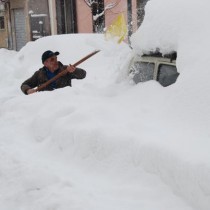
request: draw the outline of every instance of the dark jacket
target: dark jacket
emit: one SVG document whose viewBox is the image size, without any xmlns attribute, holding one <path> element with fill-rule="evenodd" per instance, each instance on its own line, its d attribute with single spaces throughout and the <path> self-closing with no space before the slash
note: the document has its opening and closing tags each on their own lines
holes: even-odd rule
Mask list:
<svg viewBox="0 0 210 210">
<path fill-rule="evenodd" d="M 49 85 L 45 88 L 40 91 L 51 91 L 58 88 L 62 88 L 67 86 L 71 86 L 71 79 L 82 79 L 86 77 L 86 71 L 82 69 L 78 68 L 76 68 L 76 70 L 72 73 L 68 73 L 55 81 L 55 86 Z M 47 70 L 44 66 L 37 71 L 35 72 L 33 76 L 22 83 L 21 88 L 22 92 L 25 94 L 27 94 L 27 90 L 33 88 L 38 87 L 49 80 L 47 76 Z M 64 65 L 60 62 L 59 61 L 59 66 L 58 73 L 62 72 L 63 70 L 67 68 L 68 67 Z"/>
</svg>

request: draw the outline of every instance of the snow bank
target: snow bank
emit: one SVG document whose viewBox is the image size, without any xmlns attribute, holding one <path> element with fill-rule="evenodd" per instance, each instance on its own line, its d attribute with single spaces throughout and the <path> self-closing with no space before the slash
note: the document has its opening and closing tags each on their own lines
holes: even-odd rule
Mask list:
<svg viewBox="0 0 210 210">
<path fill-rule="evenodd" d="M 204 20 L 209 18 L 208 9 L 209 3 L 205 1 L 156 0 L 147 2 L 144 24 L 132 37 L 132 44 L 137 54 L 158 48 L 164 53 L 175 49 L 178 54 L 177 65 L 180 75 L 177 82 L 168 88 L 164 88 L 154 81 L 133 85 L 128 79 L 126 74 L 132 52 L 126 44 L 120 45 L 104 41 L 102 35 L 65 35 L 46 37 L 29 43 L 18 53 L 0 49 L 0 63 L 3 70 L 0 80 L 1 91 L 0 96 L 0 130 L 1 134 L 0 149 L 0 180 L 1 208 L 6 210 L 21 209 L 39 210 L 54 209 L 62 210 L 71 209 L 120 209 L 147 210 L 156 209 L 185 210 L 196 209 L 207 210 L 210 205 L 210 164 L 209 143 L 210 133 L 208 128 L 210 124 L 209 110 L 210 98 L 208 93 L 209 87 L 209 53 L 209 30 Z M 102 49 L 99 53 L 81 65 L 87 72 L 87 78 L 79 81 L 73 81 L 73 87 L 60 89 L 52 92 L 42 92 L 27 96 L 23 95 L 19 89 L 22 82 L 41 66 L 41 54 L 48 49 L 61 52 L 58 58 L 65 64 L 73 63 L 96 49 Z"/>
<path fill-rule="evenodd" d="M 176 159 L 169 161 L 171 158 L 167 155 L 161 163 L 167 164 L 156 172 L 162 176 L 165 181 L 169 181 L 171 186 L 196 206 L 196 209 L 208 209 L 210 203 L 209 192 L 209 178 L 210 173 L 209 162 L 210 158 L 208 152 L 210 145 L 209 141 L 210 135 L 208 127 L 210 123 L 209 111 L 210 98 L 208 91 L 210 87 L 209 78 L 210 75 L 208 70 L 210 65 L 210 61 L 208 58 L 210 55 L 209 50 L 210 44 L 209 40 L 210 34 L 210 30 L 205 20 L 209 19 L 209 1 L 204 1 L 200 2 L 187 0 L 185 1 L 178 0 L 174 1 L 162 0 L 157 1 L 148 1 L 146 8 L 146 15 L 142 25 L 132 38 L 132 43 L 133 47 L 138 54 L 158 49 L 163 53 L 167 53 L 171 51 L 177 51 L 178 56 L 177 61 L 177 65 L 180 75 L 176 83 L 165 91 L 164 103 L 161 107 L 157 106 L 159 111 L 162 112 L 161 119 L 167 123 L 160 130 L 162 137 L 158 134 L 161 139 L 165 141 L 164 145 L 176 152 Z M 163 168 L 170 169 L 170 176 L 169 171 L 163 174 Z M 156 160 L 161 159 L 161 155 L 155 154 Z"/>
</svg>

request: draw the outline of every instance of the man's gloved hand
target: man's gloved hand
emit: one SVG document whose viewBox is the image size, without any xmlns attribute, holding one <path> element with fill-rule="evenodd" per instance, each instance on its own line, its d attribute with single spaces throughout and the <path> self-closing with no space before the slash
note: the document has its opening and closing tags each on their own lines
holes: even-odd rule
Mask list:
<svg viewBox="0 0 210 210">
<path fill-rule="evenodd" d="M 77 68 L 71 65 L 70 64 L 67 68 L 67 70 L 69 73 L 73 73 L 76 69 Z"/>
<path fill-rule="evenodd" d="M 29 89 L 26 91 L 28 95 L 31 94 L 35 93 L 37 91 L 34 89 Z"/>
</svg>

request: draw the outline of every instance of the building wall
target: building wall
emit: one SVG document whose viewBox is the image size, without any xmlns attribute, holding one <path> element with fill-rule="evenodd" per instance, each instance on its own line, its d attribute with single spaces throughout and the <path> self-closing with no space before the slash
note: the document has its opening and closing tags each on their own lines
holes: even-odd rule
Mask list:
<svg viewBox="0 0 210 210">
<path fill-rule="evenodd" d="M 9 26 L 5 28 L 5 30 L 0 31 L 0 47 L 8 47 L 8 42 L 12 47 L 9 48 L 14 50 L 16 45 L 15 40 L 14 12 L 15 9 L 23 9 L 25 17 L 25 26 L 26 42 L 32 40 L 31 27 L 31 17 L 28 11 L 32 10 L 36 14 L 47 14 L 47 17 L 45 19 L 45 27 L 46 35 L 57 34 L 57 23 L 56 4 L 57 0 L 10 0 L 10 8 L 6 17 L 6 25 Z M 78 33 L 93 33 L 92 16 L 91 8 L 86 4 L 84 0 L 76 0 L 76 9 L 77 15 L 76 13 L 77 29 Z M 116 2 L 118 4 L 113 8 L 105 11 L 105 27 L 109 27 L 113 21 L 119 14 L 123 13 L 125 17 L 127 23 L 127 17 L 128 9 L 127 0 L 104 0 L 105 8 L 108 4 Z M 132 16 L 133 32 L 135 32 L 137 28 L 137 13 L 136 9 L 138 0 L 132 0 Z M 142 0 L 140 1 L 146 1 Z"/>
<path fill-rule="evenodd" d="M 8 12 L 6 11 L 4 12 L 0 12 L 0 16 L 4 17 L 4 21 L 5 27 L 4 29 L 0 29 L 0 48 L 8 48 L 8 29 L 7 25 L 8 19 Z"/>
<path fill-rule="evenodd" d="M 24 8 L 25 6 L 26 1 L 24 0 L 10 0 L 10 7 L 11 9 Z"/>
<path fill-rule="evenodd" d="M 27 42 L 32 40 L 32 34 L 31 29 L 34 29 L 35 26 L 38 25 L 38 29 L 40 29 L 39 21 L 43 19 L 44 25 L 44 31 L 45 35 L 51 35 L 50 21 L 48 4 L 48 0 L 10 0 L 8 6 L 9 4 L 9 8 L 7 8 L 8 15 L 7 24 L 8 26 L 7 35 L 6 35 L 9 41 L 9 49 L 19 50 L 22 46 L 24 46 Z M 31 18 L 30 10 L 31 11 L 33 11 L 35 15 L 36 14 L 46 14 L 46 17 L 39 17 Z M 0 37 L 0 48 L 1 46 L 1 41 L 2 39 Z"/>
<path fill-rule="evenodd" d="M 109 10 L 106 10 L 105 15 L 105 27 L 106 27 L 110 26 L 114 19 L 116 19 L 118 15 L 123 13 L 125 17 L 125 18 L 127 22 L 127 1 L 125 0 L 123 1 L 119 0 L 115 2 L 117 2 L 117 5 L 113 8 Z M 109 3 L 115 1 L 105 0 L 105 6 Z"/>
<path fill-rule="evenodd" d="M 91 10 L 85 2 L 84 0 L 77 0 L 76 4 L 77 16 L 77 25 L 78 33 L 91 33 L 93 32 L 92 21 L 92 15 Z"/>
<path fill-rule="evenodd" d="M 128 14 L 128 9 L 127 0 L 117 0 L 117 5 L 113 8 L 109 10 L 106 11 L 105 20 L 105 24 L 107 28 L 112 22 L 119 14 L 123 13 L 127 24 Z M 134 33 L 137 29 L 137 0 L 133 0 L 131 1 L 132 5 L 132 27 Z M 115 1 L 105 0 L 106 4 L 110 3 Z"/>
<path fill-rule="evenodd" d="M 132 23 L 133 28 L 133 32 L 135 32 L 137 30 L 138 26 L 136 25 L 138 25 L 137 20 L 137 0 L 132 0 L 132 19 L 133 25 Z"/>
<path fill-rule="evenodd" d="M 78 29 L 78 33 L 93 33 L 92 20 L 91 8 L 87 6 L 87 5 L 84 0 L 77 0 L 77 6 L 76 4 L 77 10 L 77 19 Z M 111 9 L 105 11 L 105 26 L 106 27 L 110 26 L 113 21 L 119 14 L 123 13 L 125 17 L 126 23 L 127 21 L 127 1 L 125 0 L 104 0 L 104 4 L 105 6 L 116 1 L 117 5 Z M 136 6 L 137 8 L 136 0 L 132 0 L 132 16 L 133 22 L 132 20 L 133 26 L 133 31 L 136 31 L 137 27 L 137 17 Z"/>
</svg>

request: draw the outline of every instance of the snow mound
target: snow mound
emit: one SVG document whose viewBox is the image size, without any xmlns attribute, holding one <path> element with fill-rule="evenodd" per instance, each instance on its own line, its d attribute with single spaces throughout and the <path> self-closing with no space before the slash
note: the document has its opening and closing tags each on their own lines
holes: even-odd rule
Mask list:
<svg viewBox="0 0 210 210">
<path fill-rule="evenodd" d="M 209 3 L 205 1 L 158 0 L 147 2 L 145 22 L 132 38 L 132 45 L 137 53 L 158 48 L 164 53 L 172 49 L 178 52 L 177 65 L 180 75 L 177 82 L 168 88 L 164 88 L 154 81 L 134 85 L 129 83 L 126 72 L 132 52 L 126 44 L 118 45 L 104 41 L 102 35 L 88 35 L 83 34 L 46 37 L 29 43 L 18 53 L 0 49 L 0 63 L 3 70 L 0 80 L 0 131 L 1 135 L 0 144 L 0 208 L 6 210 L 20 209 L 37 210 L 54 209 L 58 210 L 75 209 L 137 210 L 141 209 L 148 210 L 154 209 L 159 210 L 190 210 L 194 209 L 208 210 L 210 205 L 210 165 L 209 142 L 210 134 L 209 127 L 210 123 L 209 68 L 209 29 L 202 21 L 210 16 L 207 10 Z M 41 67 L 41 54 L 48 49 L 55 51 L 60 51 L 59 60 L 65 64 L 74 63 L 97 48 L 102 51 L 79 66 L 87 71 L 87 78 L 77 81 L 73 81 L 73 87 L 68 87 L 50 92 L 41 92 L 27 96 L 22 94 L 20 90 L 21 83 Z M 200 14 L 195 18 L 197 10 Z"/>
</svg>

